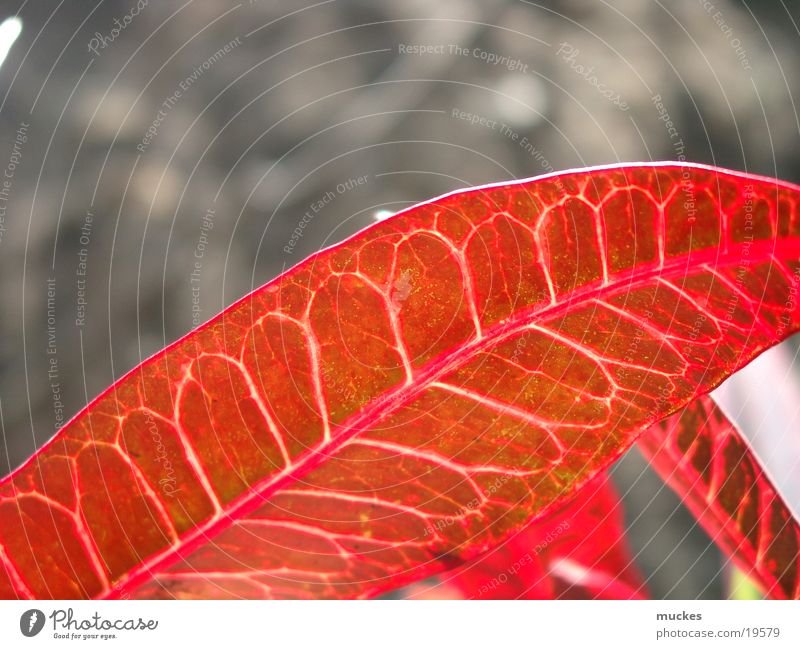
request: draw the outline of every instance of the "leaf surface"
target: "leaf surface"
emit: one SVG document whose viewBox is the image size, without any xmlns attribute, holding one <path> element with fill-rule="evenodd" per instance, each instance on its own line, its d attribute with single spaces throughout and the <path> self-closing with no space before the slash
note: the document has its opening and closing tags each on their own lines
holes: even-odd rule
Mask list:
<svg viewBox="0 0 800 649">
<path fill-rule="evenodd" d="M 608 476 L 604 472 L 585 485 L 569 503 L 527 527 L 501 545 L 467 565 L 440 576 L 440 583 L 435 586 L 411 586 L 413 598 L 445 599 L 641 599 L 647 596 L 647 589 L 626 543 L 622 504 Z"/>
<path fill-rule="evenodd" d="M 800 194 L 794 185 L 706 167 L 644 164 L 576 171 L 456 193 L 416 206 L 304 261 L 130 372 L 70 421 L 36 456 L 0 484 L 0 595 L 11 597 L 368 597 L 461 564 L 562 504 L 634 442 L 641 431 L 714 387 L 753 357 L 799 327 L 800 310 L 792 297 L 800 270 Z"/>
<path fill-rule="evenodd" d="M 800 525 L 766 474 L 747 441 L 709 396 L 703 396 L 692 407 L 660 422 L 642 436 L 637 444 L 666 483 L 672 487 L 711 537 L 769 597 L 783 599 L 799 599 L 798 565 L 800 561 Z"/>
</svg>

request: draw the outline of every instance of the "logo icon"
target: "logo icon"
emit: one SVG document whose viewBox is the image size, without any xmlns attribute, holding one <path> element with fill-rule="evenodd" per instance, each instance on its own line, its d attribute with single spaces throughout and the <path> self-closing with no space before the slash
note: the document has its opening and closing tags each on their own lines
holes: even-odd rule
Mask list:
<svg viewBox="0 0 800 649">
<path fill-rule="evenodd" d="M 20 629 L 23 635 L 27 637 L 31 637 L 35 636 L 43 629 L 45 622 L 45 615 L 41 610 L 35 609 L 31 609 L 24 612 L 20 619 Z"/>
</svg>

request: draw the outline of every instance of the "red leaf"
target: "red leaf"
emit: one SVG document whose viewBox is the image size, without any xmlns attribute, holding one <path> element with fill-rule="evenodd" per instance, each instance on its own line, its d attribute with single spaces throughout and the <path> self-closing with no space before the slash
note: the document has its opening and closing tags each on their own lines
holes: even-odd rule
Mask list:
<svg viewBox="0 0 800 649">
<path fill-rule="evenodd" d="M 693 407 L 662 421 L 640 438 L 639 445 L 663 479 L 674 489 L 711 537 L 771 598 L 800 598 L 798 583 L 798 564 L 800 560 L 800 526 L 761 467 L 757 458 L 742 435 L 708 396 L 701 398 Z"/>
<path fill-rule="evenodd" d="M 794 185 L 704 167 L 669 165 L 624 166 L 575 172 L 455 193 L 412 208 L 308 259 L 132 371 L 70 421 L 35 457 L 0 485 L 0 595 L 64 597 L 367 597 L 470 560 L 563 502 L 634 442 L 640 431 L 712 388 L 771 344 L 799 328 L 800 310 L 791 298 L 800 269 L 800 194 Z"/>
<path fill-rule="evenodd" d="M 545 545 L 545 550 L 550 577 L 554 585 L 554 593 L 560 598 L 625 599 L 641 599 L 647 596 L 647 589 L 626 543 L 622 504 L 610 480 L 602 474 L 581 491 L 579 497 L 566 513 L 572 516 L 572 522 L 563 538 L 556 541 L 551 550 Z M 544 541 L 548 538 L 545 532 Z"/>
<path fill-rule="evenodd" d="M 557 511 L 535 522 L 498 547 L 463 567 L 441 576 L 441 583 L 433 587 L 421 585 L 412 588 L 414 598 L 437 599 L 549 599 L 553 598 L 608 599 L 642 599 L 648 592 L 627 548 L 621 504 L 613 486 L 604 473 L 583 487 L 575 499 Z"/>
</svg>

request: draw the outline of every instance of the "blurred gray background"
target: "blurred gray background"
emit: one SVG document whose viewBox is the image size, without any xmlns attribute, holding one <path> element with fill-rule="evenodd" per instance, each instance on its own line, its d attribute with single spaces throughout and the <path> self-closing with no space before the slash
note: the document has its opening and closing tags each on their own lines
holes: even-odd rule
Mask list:
<svg viewBox="0 0 800 649">
<path fill-rule="evenodd" d="M 137 363 L 308 254 L 352 234 L 382 214 L 453 189 L 591 164 L 680 158 L 800 181 L 799 122 L 795 104 L 800 98 L 800 3 L 792 1 L 570 0 L 537 3 L 518 0 L 366 1 L 355 0 L 127 1 L 88 2 L 0 2 L 0 20 L 18 14 L 23 29 L 0 68 L 0 167 L 12 173 L 0 206 L 0 398 L 3 439 L 0 472 L 13 468 L 53 434 L 56 426 Z M 625 495 L 631 540 L 654 597 L 723 597 L 726 575 L 719 553 L 634 451 L 615 468 L 615 479 Z M 330 191 L 335 195 L 289 243 L 304 214 Z M 782 351 L 786 371 L 776 381 L 794 381 L 794 347 Z M 771 438 L 765 415 L 752 415 L 751 430 Z M 361 175 L 366 181 L 340 192 L 336 186 Z M 672 134 L 660 118 L 665 110 L 676 127 Z M 745 384 L 733 401 L 748 401 Z M 776 426 L 794 415 L 796 400 Z M 420 53 L 412 45 L 432 46 Z"/>
</svg>

